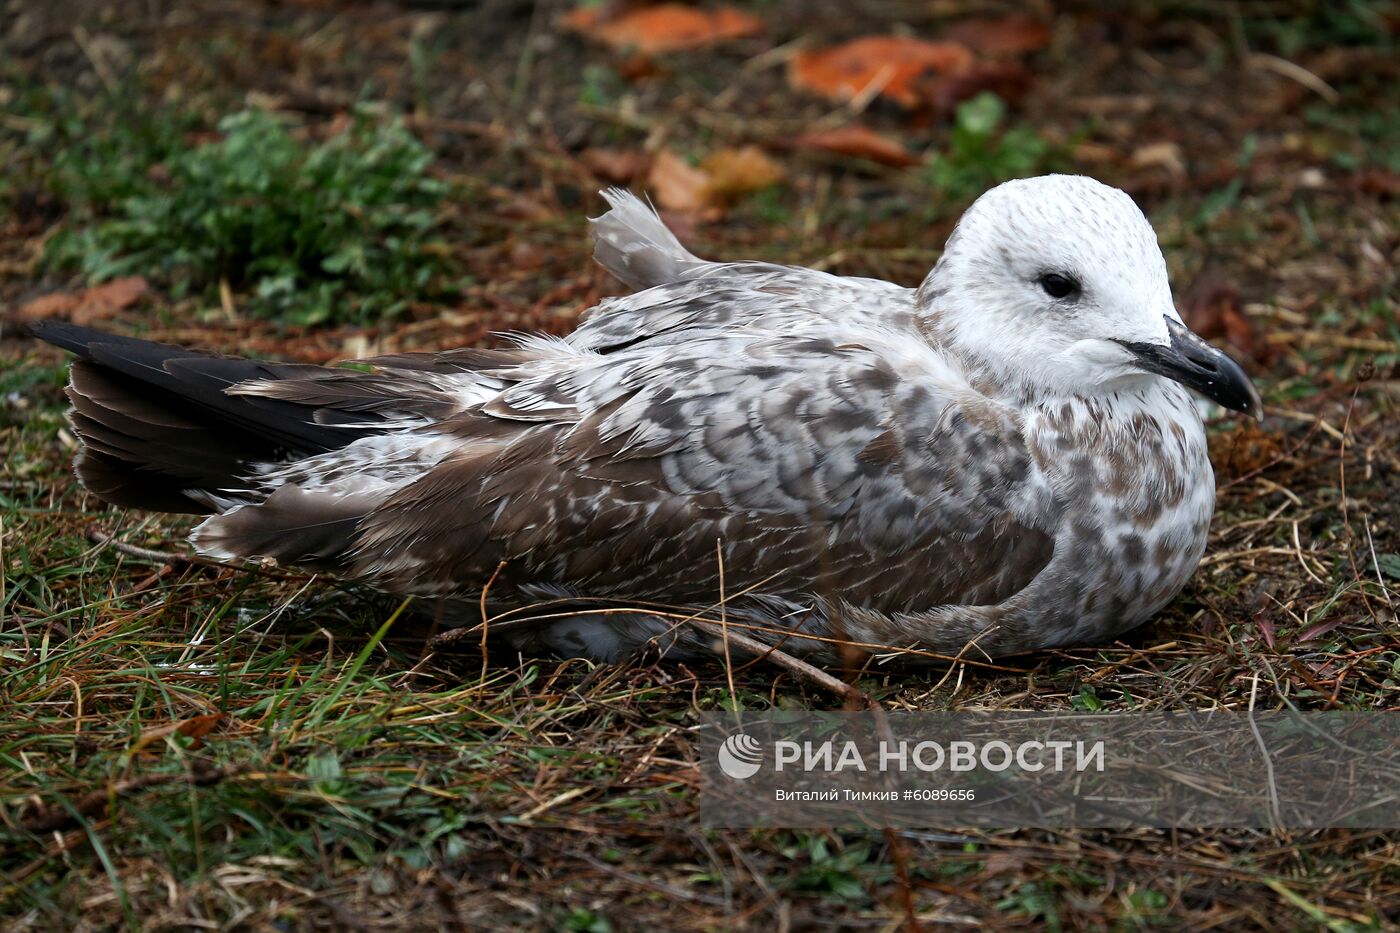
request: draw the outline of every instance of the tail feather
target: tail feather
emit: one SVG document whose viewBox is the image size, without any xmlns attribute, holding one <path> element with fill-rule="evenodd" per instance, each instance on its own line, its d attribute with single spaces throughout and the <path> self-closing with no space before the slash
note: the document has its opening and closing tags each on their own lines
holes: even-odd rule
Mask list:
<svg viewBox="0 0 1400 933">
<path fill-rule="evenodd" d="M 317 423 L 313 409 L 292 402 L 226 393 L 227 388 L 245 380 L 279 378 L 322 369 L 318 367 L 276 364 L 198 353 L 149 341 L 113 335 L 61 322 L 43 322 L 30 328 L 34 336 L 76 353 L 67 393 L 73 406 L 72 425 L 84 447 L 75 460 L 75 470 L 82 484 L 104 501 L 123 507 L 172 512 L 209 513 L 213 508 L 199 490 L 215 491 L 240 486 L 250 464 L 338 449 L 367 432 Z"/>
<path fill-rule="evenodd" d="M 342 495 L 325 492 L 308 492 L 289 484 L 280 487 L 260 503 L 240 506 L 207 519 L 195 529 L 190 539 L 200 553 L 222 560 L 256 557 L 272 559 L 283 565 L 295 565 L 314 570 L 337 570 L 345 567 L 360 521 L 380 501 L 372 496 Z"/>
<path fill-rule="evenodd" d="M 601 193 L 611 208 L 604 214 L 593 220 L 594 256 L 609 272 L 631 288 L 639 290 L 677 281 L 693 270 L 710 264 L 687 251 L 650 206 L 628 191 L 610 187 Z"/>
</svg>

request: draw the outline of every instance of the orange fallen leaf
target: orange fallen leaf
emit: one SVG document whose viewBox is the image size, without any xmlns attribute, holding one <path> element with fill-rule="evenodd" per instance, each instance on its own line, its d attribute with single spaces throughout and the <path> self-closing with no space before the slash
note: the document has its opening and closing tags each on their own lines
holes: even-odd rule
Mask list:
<svg viewBox="0 0 1400 933">
<path fill-rule="evenodd" d="M 871 161 L 889 166 L 904 167 L 919 164 L 921 160 L 908 151 L 900 142 L 859 125 L 853 124 L 833 129 L 804 134 L 793 139 L 793 145 Z"/>
<path fill-rule="evenodd" d="M 181 722 L 176 731 L 192 740 L 192 748 L 198 748 L 202 743 L 202 739 L 213 731 L 225 718 L 223 712 L 192 717 Z"/>
<path fill-rule="evenodd" d="M 702 161 L 701 168 L 709 177 L 705 196 L 711 205 L 720 206 L 730 203 L 739 196 L 768 187 L 782 180 L 784 175 L 782 168 L 757 146 L 716 150 Z"/>
<path fill-rule="evenodd" d="M 700 9 L 677 3 L 663 3 L 657 5 L 623 10 L 613 16 L 601 8 L 586 7 L 573 10 L 564 16 L 563 23 L 566 27 L 617 49 L 629 49 L 649 55 L 700 48 L 723 41 L 755 35 L 764 29 L 763 20 L 731 7 Z"/>
<path fill-rule="evenodd" d="M 16 317 L 22 321 L 36 321 L 51 318 L 65 318 L 78 325 L 86 326 L 94 322 L 107 319 L 136 303 L 150 288 L 143 277 L 133 276 L 113 280 L 87 289 L 80 293 L 52 293 L 32 300 L 17 310 Z"/>
<path fill-rule="evenodd" d="M 699 211 L 706 207 L 709 178 L 707 173 L 690 165 L 682 158 L 669 150 L 662 150 L 654 157 L 648 179 L 648 184 L 661 206 L 669 210 L 686 213 Z"/>
<path fill-rule="evenodd" d="M 1284 455 L 1284 435 L 1278 430 L 1266 430 L 1253 420 L 1240 419 L 1212 440 L 1217 442 L 1210 447 L 1210 458 L 1218 478 L 1222 481 L 1251 474 L 1279 461 Z"/>
<path fill-rule="evenodd" d="M 1011 14 L 1000 18 L 977 18 L 964 20 L 953 25 L 944 34 L 945 39 L 963 44 L 976 51 L 988 55 L 1017 55 L 1036 51 L 1048 45 L 1051 37 L 1048 25 L 1026 14 Z"/>
<path fill-rule="evenodd" d="M 798 52 L 790 62 L 789 81 L 795 87 L 838 100 L 846 100 L 873 90 L 907 108 L 917 107 L 922 101 L 919 84 L 930 76 L 958 73 L 970 67 L 973 61 L 972 51 L 962 45 L 950 42 L 933 42 L 910 37 L 890 36 L 872 36 L 855 40 L 830 49 Z"/>
<path fill-rule="evenodd" d="M 654 156 L 647 183 L 664 209 L 680 213 L 715 215 L 741 195 L 775 184 L 783 178 L 782 168 L 761 150 L 754 146 L 715 150 L 697 168 L 670 150 L 662 150 Z"/>
<path fill-rule="evenodd" d="M 190 747 L 198 749 L 202 744 L 202 740 L 220 724 L 226 716 L 222 712 L 197 716 L 143 730 L 133 744 L 128 753 L 132 755 L 145 751 L 148 747 L 174 734 L 185 736 L 191 740 Z"/>
</svg>

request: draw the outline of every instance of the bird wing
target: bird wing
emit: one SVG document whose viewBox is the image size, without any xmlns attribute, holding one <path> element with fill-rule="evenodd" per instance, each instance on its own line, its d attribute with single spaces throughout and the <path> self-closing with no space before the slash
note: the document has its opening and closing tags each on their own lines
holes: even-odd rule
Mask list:
<svg viewBox="0 0 1400 933">
<path fill-rule="evenodd" d="M 380 357 L 374 374 L 334 369 L 241 385 L 230 391 L 315 407 L 318 422 L 367 415 L 402 418 L 400 430 L 376 433 L 338 450 L 282 464 L 249 482 L 261 488 L 196 531 L 196 545 L 217 556 L 263 557 L 334 568 L 392 591 L 445 597 L 475 594 L 494 576 L 496 595 L 530 585 L 599 598 L 711 604 L 719 593 L 721 563 L 728 592 L 753 586 L 790 599 L 833 594 L 856 606 L 888 612 L 999 602 L 1024 587 L 1050 560 L 1059 511 L 1025 445 L 1016 413 L 974 392 L 931 347 L 835 291 L 814 291 L 809 278 L 718 275 L 652 288 L 599 311 L 567 340 L 526 339 L 517 350 Z"/>
<path fill-rule="evenodd" d="M 721 571 L 730 593 L 750 586 L 794 599 L 825 591 L 855 605 L 891 612 L 953 604 L 995 604 L 1025 586 L 1051 558 L 1054 516 L 1039 525 L 1019 513 L 1039 478 L 1012 415 L 984 399 L 940 393 L 871 346 L 812 338 L 710 334 L 654 354 L 636 346 L 581 361 L 571 370 L 520 381 L 485 405 L 471 407 L 432 426 L 434 436 L 453 439 L 454 451 L 367 512 L 357 527 L 347 569 L 390 590 L 437 595 L 476 593 L 499 570 L 499 587 L 543 584 L 590 597 L 711 604 L 719 593 Z"/>
</svg>

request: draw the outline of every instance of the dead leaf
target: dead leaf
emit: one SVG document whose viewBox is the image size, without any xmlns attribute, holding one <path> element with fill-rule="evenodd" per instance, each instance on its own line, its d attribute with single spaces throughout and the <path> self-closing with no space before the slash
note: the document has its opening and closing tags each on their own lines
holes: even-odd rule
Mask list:
<svg viewBox="0 0 1400 933">
<path fill-rule="evenodd" d="M 80 295 L 62 292 L 56 292 L 37 297 L 19 308 L 14 315 L 20 321 L 36 321 L 54 318 L 62 318 L 67 319 L 80 302 Z"/>
<path fill-rule="evenodd" d="M 1385 168 L 1377 166 L 1373 166 L 1362 170 L 1353 177 L 1353 183 L 1357 190 L 1365 194 L 1377 196 L 1384 198 L 1393 198 L 1400 194 L 1400 175 Z"/>
<path fill-rule="evenodd" d="M 701 168 L 709 177 L 706 195 L 708 202 L 714 206 L 724 206 L 733 202 L 737 197 L 768 187 L 781 181 L 785 175 L 782 168 L 758 147 L 750 145 L 739 148 L 720 149 L 712 153 L 703 160 Z"/>
<path fill-rule="evenodd" d="M 213 731 L 224 719 L 224 713 L 216 713 L 192 717 L 181 722 L 177 728 L 177 733 L 192 739 L 191 748 L 199 748 L 202 743 L 202 739 Z"/>
<path fill-rule="evenodd" d="M 1172 176 L 1183 177 L 1187 172 L 1181 148 L 1176 142 L 1162 141 L 1144 145 L 1136 149 L 1129 158 L 1130 164 L 1136 168 L 1149 168 L 1158 167 L 1166 169 Z"/>
<path fill-rule="evenodd" d="M 133 276 L 113 280 L 87 289 L 80 293 L 54 293 L 36 298 L 17 310 L 16 316 L 19 321 L 35 321 L 53 318 L 63 318 L 81 326 L 87 326 L 98 321 L 109 319 L 118 312 L 135 304 L 150 288 L 143 277 Z"/>
<path fill-rule="evenodd" d="M 191 748 L 196 749 L 202 745 L 202 740 L 222 722 L 225 717 L 222 712 L 197 716 L 188 719 L 168 723 L 152 728 L 143 730 L 132 745 L 128 753 L 134 755 L 143 752 L 150 746 L 174 734 L 185 736 L 191 739 Z"/>
<path fill-rule="evenodd" d="M 721 149 L 709 154 L 699 167 L 694 167 L 670 150 L 662 150 L 654 156 L 647 183 L 662 207 L 673 212 L 714 216 L 741 196 L 781 181 L 784 173 L 781 167 L 755 145 L 739 148 Z"/>
<path fill-rule="evenodd" d="M 920 83 L 932 75 L 955 74 L 972 66 L 973 54 L 965 46 L 950 42 L 932 42 L 911 37 L 891 36 L 872 36 L 855 40 L 830 49 L 800 52 L 791 59 L 788 79 L 794 87 L 842 101 L 873 90 L 906 108 L 916 108 L 922 101 Z"/>
<path fill-rule="evenodd" d="M 1336 615 L 1303 631 L 1297 637 L 1298 643 L 1305 643 L 1321 637 L 1326 634 L 1343 625 L 1356 622 L 1357 618 L 1344 615 Z M 1330 674 L 1323 674 L 1323 671 L 1314 668 L 1315 673 L 1330 677 Z"/>
<path fill-rule="evenodd" d="M 1256 358 L 1256 345 L 1252 324 L 1244 314 L 1239 290 L 1234 284 L 1208 271 L 1199 275 L 1182 300 L 1182 320 L 1189 328 L 1204 339 L 1224 338 L 1238 353 L 1250 358 Z"/>
<path fill-rule="evenodd" d="M 630 83 L 634 83 L 666 74 L 665 70 L 659 65 L 655 59 L 645 54 L 633 54 L 616 63 L 615 70 L 622 79 Z"/>
<path fill-rule="evenodd" d="M 1010 851 L 997 851 L 990 854 L 985 862 L 981 873 L 983 877 L 991 877 L 1003 874 L 1018 872 L 1028 864 L 1028 857 L 1021 853 Z"/>
<path fill-rule="evenodd" d="M 1019 62 L 1010 60 L 994 61 L 975 61 L 966 69 L 952 74 L 929 76 L 921 81 L 919 90 L 927 105 L 934 115 L 941 118 L 952 113 L 958 105 L 984 91 L 991 91 L 1007 103 L 1015 103 L 1023 97 L 1030 88 L 1031 75 L 1027 68 Z"/>
<path fill-rule="evenodd" d="M 669 210 L 685 213 L 699 212 L 707 206 L 708 173 L 690 165 L 682 158 L 669 150 L 662 150 L 654 156 L 647 183 L 661 206 Z"/>
<path fill-rule="evenodd" d="M 602 180 L 615 184 L 625 185 L 644 174 L 650 162 L 650 158 L 645 152 L 604 148 L 589 148 L 582 151 L 578 157 L 580 162 L 593 174 Z"/>
<path fill-rule="evenodd" d="M 663 3 L 639 8 L 625 8 L 613 15 L 604 9 L 588 7 L 573 10 L 562 18 L 564 26 L 619 50 L 632 50 L 649 55 L 700 48 L 723 41 L 755 35 L 764 29 L 764 21 L 732 7 L 701 9 L 677 3 Z"/>
<path fill-rule="evenodd" d="M 512 244 L 508 251 L 507 255 L 511 268 L 515 270 L 529 270 L 541 268 L 546 264 L 548 258 L 542 249 L 525 240 L 519 240 Z M 362 358 L 370 354 L 361 354 L 353 356 L 347 354 L 347 358 Z"/>
<path fill-rule="evenodd" d="M 1242 419 L 1212 442 L 1210 457 L 1217 476 L 1222 482 L 1250 474 L 1279 461 L 1284 451 L 1283 436 L 1275 431 L 1264 431 L 1255 421 Z"/>
<path fill-rule="evenodd" d="M 945 39 L 960 43 L 978 52 L 988 55 L 1018 55 L 1036 51 L 1048 45 L 1051 37 L 1048 25 L 1026 14 L 1012 14 L 1001 18 L 976 18 L 960 21 L 949 28 L 944 34 Z"/>
<path fill-rule="evenodd" d="M 905 167 L 920 164 L 921 160 L 908 151 L 900 142 L 860 125 L 853 124 L 833 129 L 804 134 L 795 138 L 792 144 L 798 147 L 818 150 L 865 160 L 896 167 Z"/>
<path fill-rule="evenodd" d="M 1257 612 L 1254 618 L 1255 623 L 1258 628 L 1268 650 L 1276 651 L 1276 626 L 1271 617 L 1265 612 Z"/>
</svg>

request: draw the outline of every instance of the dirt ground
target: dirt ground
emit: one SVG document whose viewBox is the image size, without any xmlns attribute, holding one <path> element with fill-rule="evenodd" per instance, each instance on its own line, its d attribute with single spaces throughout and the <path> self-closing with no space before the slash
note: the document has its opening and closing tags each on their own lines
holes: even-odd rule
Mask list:
<svg viewBox="0 0 1400 933">
<path fill-rule="evenodd" d="M 653 47 L 656 26 L 610 46 L 606 27 L 643 5 L 516 1 L 9 2 L 0 27 L 0 518 L 0 913 L 8 929 L 911 929 L 947 925 L 1042 929 L 1393 929 L 1400 925 L 1400 833 L 1372 831 L 728 831 L 697 826 L 694 714 L 712 708 L 840 708 L 841 698 L 770 665 L 725 669 L 638 658 L 612 665 L 430 649 L 416 621 L 380 630 L 397 605 L 361 588 L 287 571 L 213 566 L 187 558 L 185 520 L 110 511 L 75 486 L 67 467 L 74 443 L 63 423 L 63 355 L 21 335 L 22 320 L 55 313 L 166 341 L 273 358 L 326 362 L 408 349 L 494 344 L 501 331 L 568 332 L 585 308 L 624 289 L 591 263 L 584 216 L 600 214 L 607 183 L 652 193 L 683 240 L 700 256 L 789 262 L 914 284 L 929 270 L 961 209 L 1003 177 L 1057 170 L 1089 174 L 1129 191 L 1157 227 L 1184 317 L 1247 365 L 1266 399 L 1262 423 L 1222 414 L 1209 424 L 1219 494 L 1208 554 L 1186 591 L 1158 618 L 1114 644 L 911 673 L 870 666 L 848 677 L 889 710 L 1201 708 L 1400 710 L 1400 320 L 1400 63 L 1396 4 L 1287 2 L 1095 4 L 767 0 L 742 7 L 758 24 L 680 51 Z M 435 210 L 435 254 L 453 287 L 415 293 L 395 316 L 306 323 L 260 312 L 260 293 L 236 280 L 186 290 L 153 266 L 125 291 L 92 292 L 97 268 L 55 261 L 62 245 L 124 209 L 123 185 L 159 185 L 173 163 L 141 154 L 218 140 L 220 117 L 249 108 L 280 112 L 305 144 L 335 136 L 357 106 L 381 120 L 396 114 L 433 156 L 427 173 L 450 193 Z M 844 101 L 795 84 L 796 61 L 863 36 L 957 40 L 977 55 L 971 72 L 916 74 L 901 102 L 888 72 Z M 989 88 L 1006 106 L 986 133 L 963 104 Z M 881 136 L 838 144 L 812 136 L 856 124 Z"/>
</svg>

